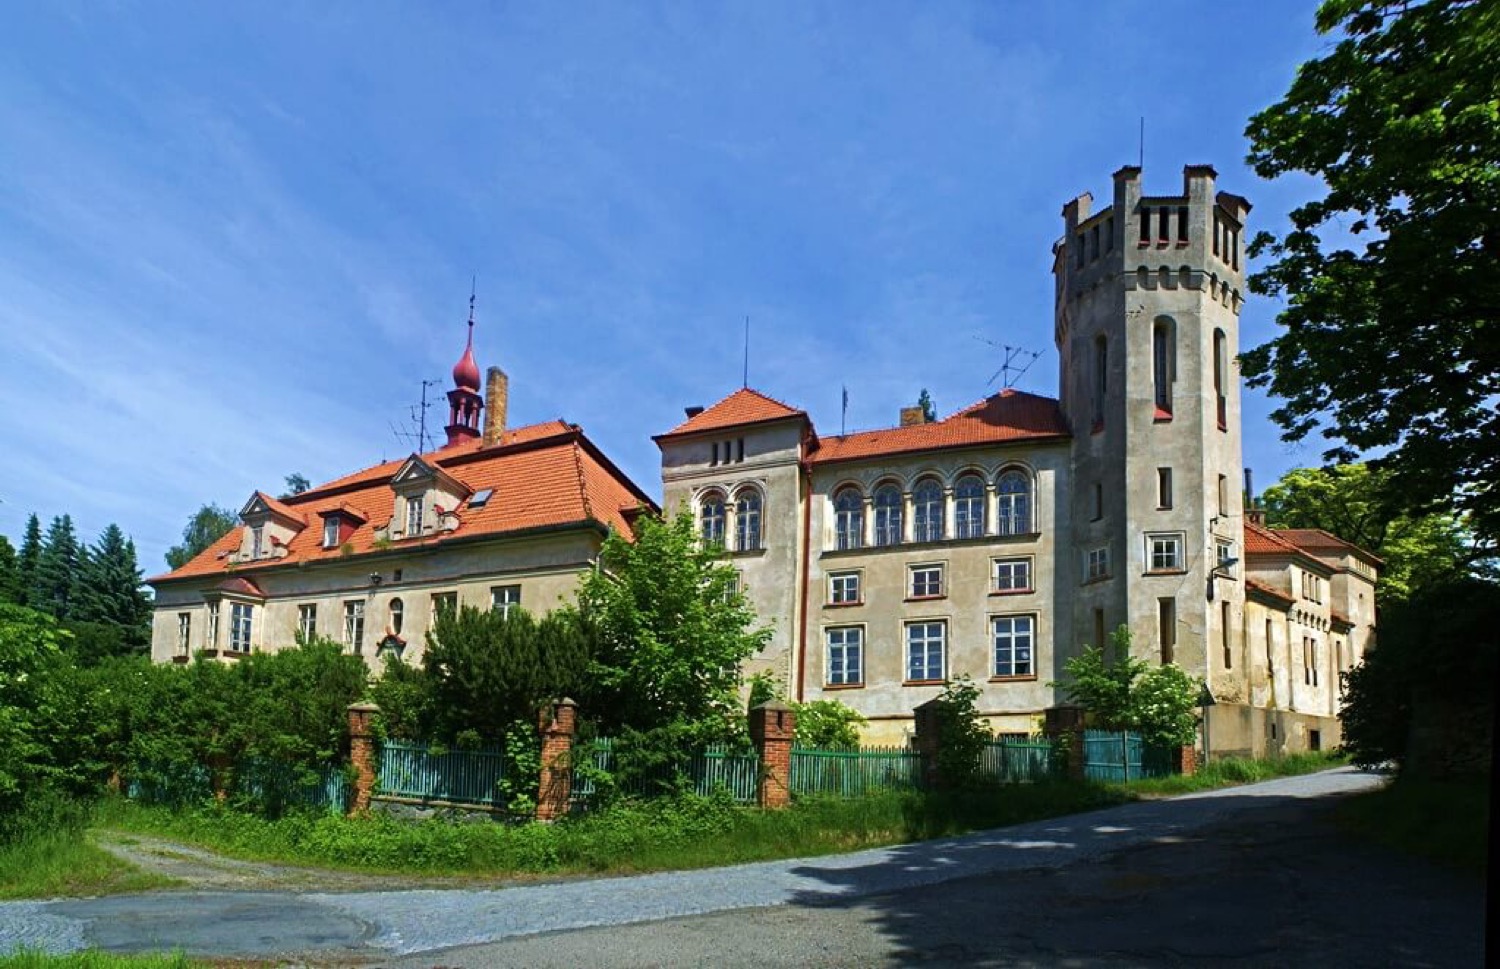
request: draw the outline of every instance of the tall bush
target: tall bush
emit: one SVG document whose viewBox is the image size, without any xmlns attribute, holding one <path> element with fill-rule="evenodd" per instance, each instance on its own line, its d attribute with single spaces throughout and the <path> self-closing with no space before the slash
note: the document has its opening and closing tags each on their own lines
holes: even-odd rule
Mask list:
<svg viewBox="0 0 1500 969">
<path fill-rule="evenodd" d="M 1091 647 L 1064 663 L 1068 679 L 1058 684 L 1070 700 L 1084 707 L 1092 723 L 1103 729 L 1138 731 L 1148 743 L 1166 746 L 1190 745 L 1196 736 L 1198 687 L 1186 673 L 1174 664 L 1151 665 L 1130 656 L 1131 634 L 1127 626 L 1120 625 L 1111 636 L 1113 662 L 1106 660 L 1103 649 Z"/>
</svg>

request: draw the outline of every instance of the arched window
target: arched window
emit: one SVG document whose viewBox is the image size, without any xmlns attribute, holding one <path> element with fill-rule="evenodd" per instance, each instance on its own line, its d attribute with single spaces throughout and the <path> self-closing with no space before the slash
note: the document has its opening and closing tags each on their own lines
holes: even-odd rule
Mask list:
<svg viewBox="0 0 1500 969">
<path fill-rule="evenodd" d="M 960 478 L 955 487 L 955 537 L 960 539 L 982 537 L 985 533 L 985 488 L 982 479 L 976 475 L 969 474 Z"/>
<path fill-rule="evenodd" d="M 404 621 L 404 604 L 401 598 L 393 598 L 389 604 L 390 628 L 390 632 L 394 635 L 398 635 L 402 632 Z"/>
<path fill-rule="evenodd" d="M 938 541 L 944 537 L 944 499 L 942 485 L 934 479 L 923 479 L 913 491 L 914 511 L 914 541 Z"/>
<path fill-rule="evenodd" d="M 903 500 L 901 490 L 894 484 L 886 484 L 877 490 L 874 497 L 875 517 L 875 545 L 880 546 L 890 546 L 900 544 L 902 540 L 903 524 Z"/>
<path fill-rule="evenodd" d="M 1017 469 L 1005 471 L 999 478 L 997 487 L 998 499 L 997 526 L 999 535 L 1013 535 L 1028 534 L 1033 531 L 1032 516 L 1032 499 L 1030 477 L 1024 472 Z"/>
<path fill-rule="evenodd" d="M 836 545 L 836 549 L 857 549 L 863 547 L 864 525 L 864 498 L 860 491 L 853 487 L 847 487 L 838 491 L 834 498 Z"/>
<path fill-rule="evenodd" d="M 761 549 L 762 500 L 759 492 L 751 488 L 745 488 L 738 493 L 736 503 L 736 551 L 749 551 Z"/>
<path fill-rule="evenodd" d="M 1175 354 L 1173 324 L 1169 317 L 1159 317 L 1153 326 L 1152 339 L 1152 352 L 1155 407 L 1159 413 L 1169 415 L 1172 411 L 1172 385 L 1175 378 Z"/>
<path fill-rule="evenodd" d="M 1227 399 L 1226 395 L 1227 373 L 1227 339 L 1222 329 L 1215 329 L 1213 339 L 1213 374 L 1217 408 L 1217 423 L 1220 430 L 1227 430 Z"/>
<path fill-rule="evenodd" d="M 700 530 L 703 541 L 707 544 L 723 546 L 725 538 L 725 530 L 726 512 L 724 495 L 718 492 L 710 492 L 702 498 L 700 509 Z"/>
</svg>

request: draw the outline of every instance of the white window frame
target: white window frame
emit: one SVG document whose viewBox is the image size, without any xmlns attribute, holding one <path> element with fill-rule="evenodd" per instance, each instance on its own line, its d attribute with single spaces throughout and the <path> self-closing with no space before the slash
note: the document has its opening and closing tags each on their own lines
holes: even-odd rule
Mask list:
<svg viewBox="0 0 1500 969">
<path fill-rule="evenodd" d="M 504 617 L 509 617 L 511 610 L 521 607 L 522 588 L 520 584 L 505 584 L 491 587 L 491 609 L 500 611 Z"/>
<path fill-rule="evenodd" d="M 863 650 L 865 630 L 862 625 L 829 627 L 825 629 L 825 686 L 862 686 L 864 682 Z"/>
<path fill-rule="evenodd" d="M 946 502 L 944 488 L 940 482 L 930 477 L 918 482 L 913 491 L 913 542 L 930 542 L 944 540 L 946 524 L 945 518 Z"/>
<path fill-rule="evenodd" d="M 942 563 L 923 563 L 908 566 L 907 589 L 907 599 L 925 599 L 940 598 L 946 595 L 945 568 Z M 918 577 L 925 577 L 920 583 Z M 919 587 L 927 591 L 919 591 Z M 935 573 L 935 583 L 932 580 Z"/>
<path fill-rule="evenodd" d="M 856 570 L 830 573 L 829 578 L 829 597 L 828 601 L 830 605 L 856 605 L 862 603 L 862 574 Z"/>
<path fill-rule="evenodd" d="M 188 655 L 190 651 L 191 633 L 191 612 L 182 612 L 177 614 L 178 621 L 177 638 L 177 651 L 179 655 Z"/>
<path fill-rule="evenodd" d="M 355 655 L 362 653 L 365 627 L 365 604 L 363 599 L 352 599 L 343 601 L 343 624 L 344 642 Z"/>
<path fill-rule="evenodd" d="M 887 483 L 877 488 L 874 495 L 875 531 L 875 546 L 880 547 L 892 547 L 902 545 L 904 526 L 904 495 L 898 486 Z M 882 498 L 895 494 L 895 502 L 882 504 Z"/>
<path fill-rule="evenodd" d="M 444 608 L 450 608 L 456 614 L 459 608 L 458 596 L 456 591 L 444 591 L 431 593 L 429 601 L 431 616 L 434 623 Z"/>
<path fill-rule="evenodd" d="M 699 514 L 700 536 L 705 544 L 721 547 L 725 545 L 725 535 L 728 513 L 727 499 L 723 493 L 718 491 L 710 491 L 704 495 L 700 501 Z M 717 514 L 710 515 L 710 508 L 717 508 Z"/>
<path fill-rule="evenodd" d="M 206 635 L 208 649 L 218 649 L 220 604 L 217 600 L 207 604 L 207 613 L 208 617 Z"/>
<path fill-rule="evenodd" d="M 745 488 L 738 493 L 735 500 L 735 522 L 736 550 L 742 552 L 754 551 L 762 549 L 763 533 L 762 526 L 764 501 L 759 491 L 753 488 Z"/>
<path fill-rule="evenodd" d="M 403 598 L 395 597 L 388 604 L 389 630 L 392 635 L 399 636 L 403 630 L 405 609 Z"/>
<path fill-rule="evenodd" d="M 982 538 L 986 534 L 987 524 L 986 507 L 987 503 L 984 479 L 978 475 L 970 473 L 962 475 L 957 481 L 954 491 L 954 539 Z M 964 494 L 964 488 L 977 486 L 977 493 Z"/>
<path fill-rule="evenodd" d="M 298 605 L 298 630 L 304 641 L 310 641 L 317 633 L 317 603 L 304 603 Z"/>
<path fill-rule="evenodd" d="M 906 683 L 939 682 L 945 680 L 947 624 L 946 620 L 920 620 L 904 623 L 905 664 Z M 936 657 L 936 676 L 932 676 L 934 653 Z M 915 676 L 914 672 L 926 675 Z"/>
<path fill-rule="evenodd" d="M 256 525 L 251 528 L 251 559 L 256 560 L 261 558 L 263 554 L 264 542 L 264 525 Z"/>
<path fill-rule="evenodd" d="M 335 516 L 329 516 L 324 518 L 323 541 L 323 548 L 333 548 L 339 545 L 339 540 L 340 528 L 339 519 Z"/>
<path fill-rule="evenodd" d="M 1037 615 L 1029 613 L 996 615 L 991 617 L 992 663 L 992 676 L 1001 679 L 1034 679 L 1036 674 Z M 1002 652 L 1010 662 L 1010 672 L 1002 672 Z M 1025 670 L 1021 672 L 1022 660 L 1017 658 L 1024 655 Z"/>
<path fill-rule="evenodd" d="M 231 623 L 229 648 L 232 652 L 243 653 L 250 653 L 253 631 L 253 605 L 249 603 L 231 602 Z"/>
<path fill-rule="evenodd" d="M 839 550 L 849 550 L 862 548 L 864 543 L 864 496 L 856 487 L 846 486 L 835 493 L 833 500 L 835 528 L 835 548 Z"/>
<path fill-rule="evenodd" d="M 1225 566 L 1225 562 L 1235 557 L 1235 546 L 1233 542 L 1221 539 L 1215 539 L 1215 567 L 1220 570 L 1220 575 L 1234 578 L 1234 566 Z"/>
<path fill-rule="evenodd" d="M 1153 532 L 1145 534 L 1145 547 L 1147 571 L 1153 573 L 1176 573 L 1184 570 L 1185 560 L 1185 535 L 1180 532 Z"/>
<path fill-rule="evenodd" d="M 1111 574 L 1109 547 L 1108 545 L 1088 550 L 1085 554 L 1085 581 L 1095 581 L 1109 578 Z"/>
<path fill-rule="evenodd" d="M 992 590 L 1001 593 L 1012 593 L 1034 591 L 1033 560 L 1030 556 L 1015 557 L 997 558 L 992 560 L 991 576 Z M 1018 569 L 1024 578 L 1024 584 L 1015 584 Z M 1002 570 L 1009 573 L 1008 584 L 1001 582 Z"/>
<path fill-rule="evenodd" d="M 1002 536 L 1031 534 L 1035 532 L 1034 483 L 1030 474 L 1021 468 L 1011 467 L 1002 472 L 997 479 L 997 534 Z M 1008 482 L 1019 482 L 1020 487 L 1007 490 Z"/>
<path fill-rule="evenodd" d="M 424 499 L 419 496 L 411 496 L 406 499 L 406 506 L 405 533 L 407 537 L 416 537 L 422 534 L 424 526 Z"/>
</svg>

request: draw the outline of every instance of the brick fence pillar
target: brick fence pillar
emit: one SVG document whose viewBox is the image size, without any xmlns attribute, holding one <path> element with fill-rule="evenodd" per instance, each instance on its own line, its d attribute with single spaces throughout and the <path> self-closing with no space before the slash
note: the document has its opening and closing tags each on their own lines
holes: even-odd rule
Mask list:
<svg viewBox="0 0 1500 969">
<path fill-rule="evenodd" d="M 941 715 L 945 704 L 941 699 L 933 698 L 914 708 L 914 746 L 920 758 L 921 779 L 923 787 L 929 789 L 938 789 L 944 786 L 945 780 L 939 767 Z"/>
<path fill-rule="evenodd" d="M 749 726 L 752 740 L 760 759 L 761 769 L 757 793 L 758 804 L 763 808 L 782 808 L 788 805 L 790 798 L 790 769 L 796 717 L 794 710 L 785 703 L 773 700 L 751 708 L 749 712 Z"/>
<path fill-rule="evenodd" d="M 379 713 L 379 707 L 372 703 L 355 703 L 347 706 L 348 728 L 350 739 L 350 761 L 355 773 L 353 797 L 349 809 L 350 816 L 368 813 L 376 777 L 373 720 L 374 716 Z"/>
<path fill-rule="evenodd" d="M 1198 758 L 1198 751 L 1195 744 L 1186 744 L 1178 747 L 1178 772 L 1184 776 L 1191 776 L 1196 773 Z"/>
<path fill-rule="evenodd" d="M 571 753 L 576 727 L 576 703 L 570 699 L 564 698 L 543 708 L 540 714 L 541 752 L 540 780 L 535 818 L 541 821 L 550 821 L 566 816 L 570 809 L 572 773 Z"/>
<path fill-rule="evenodd" d="M 1085 776 L 1084 738 L 1085 722 L 1085 712 L 1081 707 L 1065 705 L 1049 708 L 1044 711 L 1044 734 L 1056 744 L 1061 744 L 1065 752 L 1068 778 L 1081 781 Z"/>
</svg>

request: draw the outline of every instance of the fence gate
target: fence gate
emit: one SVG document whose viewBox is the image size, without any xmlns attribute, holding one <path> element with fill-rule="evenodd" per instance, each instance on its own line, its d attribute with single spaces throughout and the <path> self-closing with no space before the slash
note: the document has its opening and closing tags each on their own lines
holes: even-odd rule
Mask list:
<svg viewBox="0 0 1500 969">
<path fill-rule="evenodd" d="M 1133 732 L 1121 731 L 1086 730 L 1084 738 L 1084 773 L 1088 779 L 1109 782 L 1119 782 L 1144 778 L 1165 776 L 1175 773 L 1171 749 L 1148 746 L 1140 735 Z"/>
</svg>

